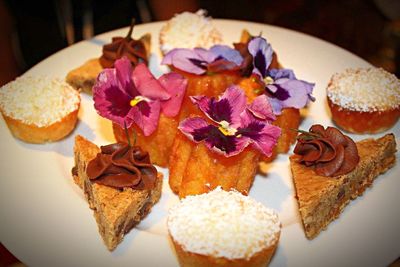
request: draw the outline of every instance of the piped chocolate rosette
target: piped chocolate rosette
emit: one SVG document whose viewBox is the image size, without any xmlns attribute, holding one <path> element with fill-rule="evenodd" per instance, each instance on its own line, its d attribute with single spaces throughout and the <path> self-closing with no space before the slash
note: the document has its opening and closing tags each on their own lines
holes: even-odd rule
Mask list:
<svg viewBox="0 0 400 267">
<path fill-rule="evenodd" d="M 126 143 L 119 142 L 101 147 L 101 153 L 98 153 L 95 158 L 88 163 L 86 172 L 90 180 L 96 183 L 120 189 L 128 187 L 138 190 L 150 190 L 154 188 L 157 175 L 157 169 L 151 164 L 149 154 L 137 146 L 131 146 Z"/>
<path fill-rule="evenodd" d="M 112 42 L 103 46 L 102 55 L 100 58 L 100 63 L 103 68 L 110 68 L 114 67 L 114 62 L 124 56 L 128 58 L 132 65 L 135 66 L 140 63 L 148 64 L 149 47 L 150 37 L 149 35 L 143 35 L 140 39 L 136 40 L 131 37 L 135 22 L 133 18 L 128 34 L 124 37 L 113 37 Z"/>
<path fill-rule="evenodd" d="M 318 175 L 333 177 L 349 173 L 356 167 L 360 159 L 358 153 L 357 147 L 354 141 L 349 137 L 337 129 L 338 128 L 330 127 L 325 128 L 317 123 L 311 127 L 308 132 L 303 131 L 297 138 L 297 143 L 294 149 L 294 153 L 301 156 L 299 162 L 309 167 L 313 167 L 315 171 Z"/>
</svg>

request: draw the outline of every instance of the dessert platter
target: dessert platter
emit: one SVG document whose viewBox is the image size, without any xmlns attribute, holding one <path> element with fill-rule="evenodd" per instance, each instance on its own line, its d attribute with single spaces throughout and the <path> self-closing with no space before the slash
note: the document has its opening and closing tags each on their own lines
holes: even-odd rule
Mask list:
<svg viewBox="0 0 400 267">
<path fill-rule="evenodd" d="M 0 187 L 0 241 L 25 264 L 32 266 L 263 266 L 373 266 L 386 266 L 400 256 L 400 210 L 397 206 L 400 201 L 400 166 L 397 162 L 399 146 L 400 124 L 397 120 L 400 112 L 399 83 L 397 78 L 338 47 L 313 37 L 279 27 L 249 22 L 213 19 L 213 28 L 203 27 L 203 32 L 211 38 L 191 45 L 193 39 L 179 23 L 197 23 L 196 19 L 205 19 L 202 11 L 168 21 L 137 25 L 102 34 L 64 49 L 42 61 L 15 81 L 1 88 L 0 96 L 2 152 Z M 53 87 L 61 88 L 63 98 L 48 92 Z M 53 124 L 68 120 L 58 133 Z M 41 105 L 53 109 L 47 117 L 41 109 Z M 373 123 L 362 123 L 366 112 Z M 350 109 L 354 106 L 363 108 L 343 111 L 339 103 Z M 356 93 L 366 87 L 370 93 Z M 349 85 L 350 96 L 343 95 Z M 57 104 L 67 111 L 62 115 Z M 195 49 L 183 45 L 201 46 Z"/>
</svg>

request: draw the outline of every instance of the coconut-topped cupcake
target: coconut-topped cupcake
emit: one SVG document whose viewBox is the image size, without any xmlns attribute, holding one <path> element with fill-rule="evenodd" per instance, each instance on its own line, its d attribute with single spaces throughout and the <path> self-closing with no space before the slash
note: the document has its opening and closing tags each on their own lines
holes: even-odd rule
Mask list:
<svg viewBox="0 0 400 267">
<path fill-rule="evenodd" d="M 212 22 L 212 17 L 206 17 L 206 11 L 201 9 L 195 13 L 185 12 L 177 14 L 162 27 L 159 38 L 160 40 L 160 48 L 163 54 L 165 54 L 169 51 L 175 48 L 193 48 L 197 47 L 208 48 L 216 44 L 222 43 L 222 35 L 215 27 Z"/>
<path fill-rule="evenodd" d="M 274 211 L 257 202 L 253 199 L 234 191 L 226 192 L 219 187 L 209 193 L 192 196 L 188 196 L 170 210 L 167 222 L 169 233 L 175 246 L 181 266 L 265 266 L 269 261 L 277 245 L 279 239 L 281 226 L 278 216 Z"/>
<path fill-rule="evenodd" d="M 350 132 L 359 133 L 374 133 L 383 131 L 391 127 L 398 120 L 400 112 L 400 81 L 396 76 L 380 68 L 358 68 L 354 69 L 348 69 L 343 72 L 333 75 L 328 85 L 327 90 L 328 103 L 331 109 L 334 122 L 340 127 Z"/>
<path fill-rule="evenodd" d="M 66 83 L 58 79 L 53 79 L 46 77 L 21 77 L 3 86 L 0 90 L 0 110 L 10 130 L 14 136 L 24 141 L 32 143 L 40 143 L 59 140 L 69 134 L 74 128 L 76 124 L 78 112 L 80 105 L 80 98 L 79 93 Z"/>
</svg>

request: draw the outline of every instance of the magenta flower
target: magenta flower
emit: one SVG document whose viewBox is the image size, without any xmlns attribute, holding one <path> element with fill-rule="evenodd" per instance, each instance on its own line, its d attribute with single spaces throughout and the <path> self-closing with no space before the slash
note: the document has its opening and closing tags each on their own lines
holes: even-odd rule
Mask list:
<svg viewBox="0 0 400 267">
<path fill-rule="evenodd" d="M 100 116 L 107 118 L 123 127 L 129 128 L 134 123 L 142 130 L 145 136 L 152 134 L 157 127 L 161 110 L 166 116 L 172 117 L 178 114 L 186 88 L 187 82 L 181 75 L 174 73 L 164 75 L 157 80 L 143 63 L 139 64 L 133 70 L 128 58 L 124 57 L 114 62 L 115 68 L 105 69 L 100 73 L 93 88 L 93 92 L 94 106 Z"/>
<path fill-rule="evenodd" d="M 188 49 L 182 48 L 174 49 L 167 53 L 160 64 L 170 65 L 180 70 L 198 75 L 201 75 L 207 73 L 214 73 L 229 70 L 238 70 L 243 60 L 243 58 L 237 50 L 224 45 L 215 45 L 208 50 L 201 48 Z"/>
<path fill-rule="evenodd" d="M 281 114 L 281 109 L 291 107 L 299 109 L 305 107 L 311 99 L 311 101 L 316 100 L 311 96 L 314 86 L 314 84 L 297 79 L 293 71 L 289 69 L 270 69 L 269 67 L 272 61 L 273 51 L 269 43 L 263 37 L 255 37 L 248 43 L 248 50 L 253 58 L 253 73 L 261 78 L 265 85 L 266 95 L 269 97 L 274 113 L 278 115 Z"/>
<path fill-rule="evenodd" d="M 246 97 L 241 89 L 236 86 L 230 86 L 219 99 L 211 98 L 204 96 L 191 97 L 192 101 L 211 121 L 211 123 L 200 117 L 187 118 L 181 122 L 178 128 L 190 139 L 197 143 L 204 141 L 205 145 L 211 150 L 228 157 L 236 155 L 245 149 L 248 145 L 252 145 L 266 156 L 270 156 L 280 134 L 280 128 L 269 124 L 275 117 L 272 113 L 272 109 L 265 95 L 259 96 L 249 105 L 246 104 Z"/>
</svg>

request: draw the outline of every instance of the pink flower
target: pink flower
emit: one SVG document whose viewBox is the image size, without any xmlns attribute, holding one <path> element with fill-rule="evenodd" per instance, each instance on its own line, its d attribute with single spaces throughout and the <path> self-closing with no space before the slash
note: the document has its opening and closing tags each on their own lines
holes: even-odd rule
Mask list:
<svg viewBox="0 0 400 267">
<path fill-rule="evenodd" d="M 200 117 L 189 118 L 184 120 L 180 123 L 179 128 L 188 138 L 197 143 L 203 141 L 210 150 L 228 157 L 236 155 L 243 151 L 249 144 L 267 156 L 270 156 L 275 145 L 281 133 L 280 128 L 270 124 L 275 118 L 270 103 L 265 95 L 258 96 L 251 104 L 247 105 L 245 96 L 243 90 L 236 86 L 230 86 L 218 100 L 214 98 L 209 98 L 205 96 L 198 96 L 190 98 L 211 121 L 211 123 Z"/>
<path fill-rule="evenodd" d="M 125 56 L 114 63 L 115 68 L 105 69 L 100 73 L 93 88 L 93 92 L 94 106 L 100 116 L 107 118 L 123 127 L 129 128 L 134 123 L 142 130 L 145 136 L 151 135 L 157 127 L 161 110 L 166 116 L 172 117 L 176 116 L 179 112 L 185 92 L 187 84 L 187 80 L 180 75 L 175 73 L 166 74 L 162 76 L 157 80 L 143 63 L 137 65 L 133 70 L 130 62 Z"/>
</svg>

